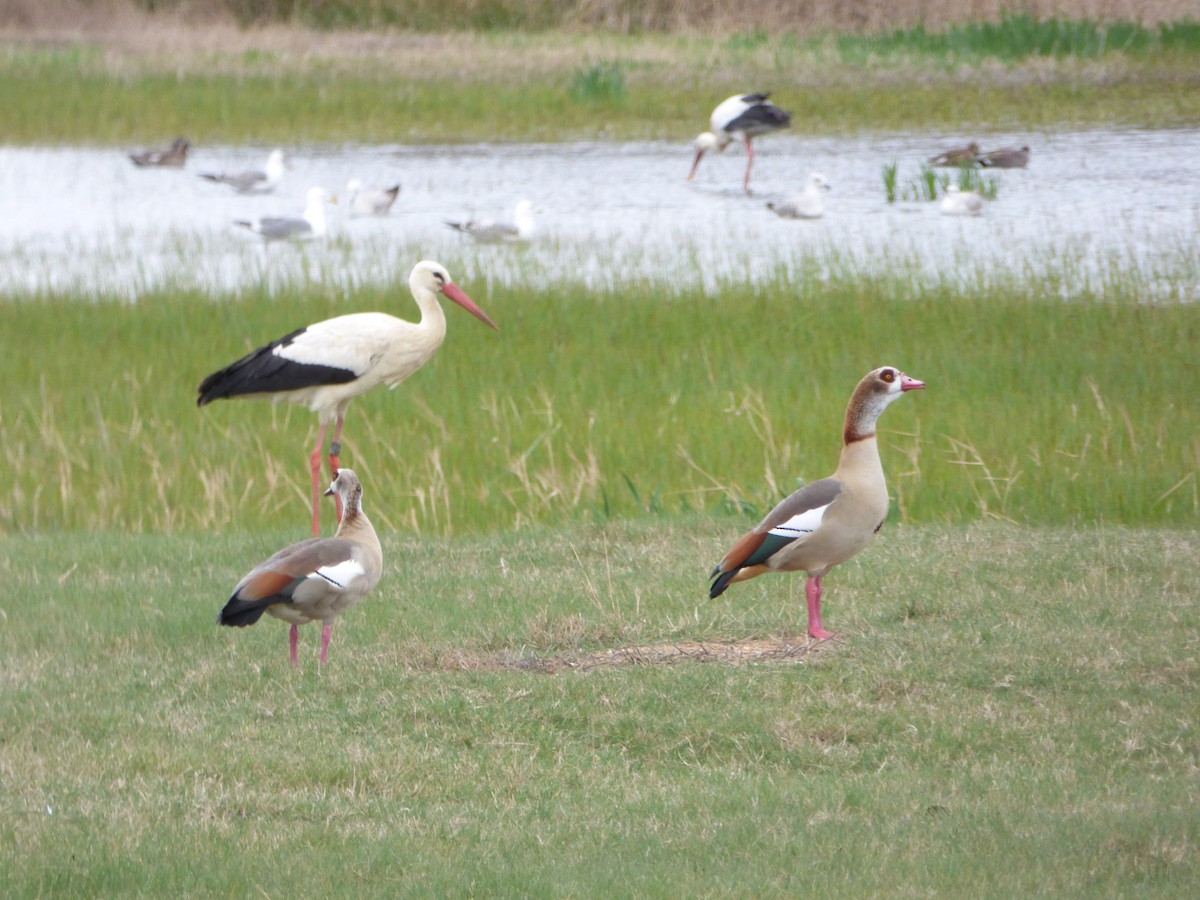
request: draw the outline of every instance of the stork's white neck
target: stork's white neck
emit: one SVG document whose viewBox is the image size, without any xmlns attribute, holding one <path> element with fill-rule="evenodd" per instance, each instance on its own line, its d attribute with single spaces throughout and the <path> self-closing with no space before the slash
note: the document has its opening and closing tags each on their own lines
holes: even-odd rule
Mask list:
<svg viewBox="0 0 1200 900">
<path fill-rule="evenodd" d="M 446 317 L 437 293 L 421 285 L 410 285 L 414 299 L 420 309 L 421 315 L 417 325 L 434 347 L 439 346 L 444 338 L 446 330 Z"/>
</svg>

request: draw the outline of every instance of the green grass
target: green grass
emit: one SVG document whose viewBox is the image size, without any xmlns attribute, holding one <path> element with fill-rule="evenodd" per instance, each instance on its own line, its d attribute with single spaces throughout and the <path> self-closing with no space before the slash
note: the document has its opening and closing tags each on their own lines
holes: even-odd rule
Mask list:
<svg viewBox="0 0 1200 900">
<path fill-rule="evenodd" d="M 529 530 L 448 541 L 385 534 L 386 574 L 377 591 L 336 625 L 329 666 L 317 671 L 314 630 L 303 630 L 300 672 L 286 666 L 286 627 L 271 619 L 243 632 L 216 628 L 214 614 L 241 572 L 304 528 L 265 533 L 221 529 L 206 535 L 53 534 L 0 540 L 4 723 L 0 754 L 0 849 L 8 896 L 151 894 L 155 895 L 566 896 L 915 896 L 1185 896 L 1200 876 L 1196 709 L 1199 548 L 1196 532 L 1104 527 L 1021 529 L 993 522 L 962 528 L 887 526 L 874 546 L 827 578 L 826 623 L 844 634 L 836 646 L 792 664 L 646 666 L 540 675 L 504 662 L 655 642 L 740 640 L 802 631 L 801 580 L 777 575 L 736 587 L 719 601 L 704 600 L 704 572 L 741 528 L 729 519 L 696 518 Z"/>
<path fill-rule="evenodd" d="M 979 284 L 913 287 L 902 277 L 850 274 L 666 296 L 652 283 L 607 294 L 561 283 L 547 290 L 462 283 L 502 326 L 496 334 L 451 308 L 447 343 L 424 369 L 394 392 L 378 391 L 355 402 L 348 416 L 342 461 L 365 478 L 368 505 L 386 529 L 442 535 L 612 519 L 632 514 L 761 511 L 798 485 L 833 471 L 846 397 L 864 372 L 883 363 L 898 365 L 930 385 L 892 408 L 881 422 L 883 457 L 894 499 L 893 517 L 912 523 L 969 522 L 986 515 L 1026 523 L 1191 526 L 1200 511 L 1200 450 L 1192 420 L 1191 356 L 1200 336 L 1200 314 L 1195 305 L 1144 303 L 1136 277 L 1117 276 L 1101 295 L 1068 303 L 1055 299 L 1053 283 L 1015 284 L 994 275 Z M 315 435 L 314 416 L 302 408 L 253 400 L 224 401 L 196 410 L 195 387 L 206 374 L 299 325 L 345 312 L 384 309 L 409 318 L 416 311 L 404 284 L 336 290 L 317 282 L 278 297 L 252 288 L 233 298 L 161 290 L 141 295 L 136 304 L 70 296 L 0 303 L 0 436 L 12 476 L 0 488 L 0 532 L 102 530 L 167 532 L 229 527 L 284 528 L 302 519 L 308 489 L 304 457 Z"/>
<path fill-rule="evenodd" d="M 1191 55 L 1200 54 L 1200 21 L 1186 20 L 1149 27 L 1134 22 L 1048 19 L 1039 20 L 1028 14 L 1007 14 L 997 22 L 982 21 L 951 25 L 940 31 L 927 30 L 922 26 L 874 34 L 837 36 L 836 45 L 844 62 L 861 64 L 879 58 L 912 57 L 945 65 L 976 64 L 989 58 L 1014 63 L 1038 57 L 1061 59 L 1093 60 L 1109 55 L 1126 54 L 1143 59 L 1157 53 L 1170 52 Z"/>
<path fill-rule="evenodd" d="M 216 143 L 417 142 L 594 139 L 688 139 L 704 124 L 716 100 L 752 85 L 767 90 L 813 134 L 922 129 L 1053 129 L 1063 124 L 1177 127 L 1200 123 L 1200 91 L 1186 27 L 1177 23 L 1178 39 L 1135 56 L 1125 53 L 1013 64 L 982 55 L 947 63 L 940 57 L 864 50 L 864 59 L 853 58 L 832 39 L 802 42 L 783 34 L 728 38 L 494 33 L 425 39 L 395 37 L 393 49 L 353 55 L 340 46 L 307 48 L 301 32 L 294 47 L 158 55 L 83 43 L 52 48 L 14 43 L 0 47 L 0 76 L 9 89 L 0 93 L 0 138 L 9 143 L 145 143 L 184 133 L 197 145 Z"/>
</svg>

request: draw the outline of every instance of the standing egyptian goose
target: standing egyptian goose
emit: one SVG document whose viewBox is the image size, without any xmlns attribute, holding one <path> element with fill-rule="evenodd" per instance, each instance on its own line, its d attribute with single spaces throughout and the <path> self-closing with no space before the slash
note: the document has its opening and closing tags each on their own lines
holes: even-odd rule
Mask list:
<svg viewBox="0 0 1200 900">
<path fill-rule="evenodd" d="M 325 494 L 339 498 L 343 512 L 336 534 L 331 538 L 314 538 L 292 544 L 253 569 L 239 581 L 217 619 L 219 625 L 243 627 L 255 624 L 264 612 L 290 623 L 289 652 L 291 664 L 297 665 L 298 625 L 319 621 L 323 622 L 319 661 L 326 664 L 333 620 L 356 604 L 377 585 L 382 573 L 382 550 L 377 535 L 362 508 L 362 485 L 353 470 L 341 469 Z"/>
<path fill-rule="evenodd" d="M 336 422 L 328 456 L 332 475 L 337 474 L 344 417 L 352 399 L 384 384 L 392 389 L 422 367 L 444 341 L 447 323 L 437 296 L 445 295 L 495 330 L 499 327 L 452 281 L 444 266 L 429 260 L 418 262 L 411 274 L 408 283 L 422 315 L 416 323 L 379 312 L 356 313 L 332 318 L 297 330 L 258 349 L 204 379 L 198 390 L 197 406 L 203 406 L 215 400 L 246 395 L 260 395 L 304 405 L 318 414 L 319 431 L 316 444 L 308 458 L 312 479 L 313 535 L 318 536 L 321 455 L 328 426 Z"/>
<path fill-rule="evenodd" d="M 748 192 L 751 169 L 754 158 L 752 138 L 785 128 L 790 125 L 790 114 L 776 106 L 768 100 L 769 92 L 733 96 L 720 103 L 714 110 L 710 118 L 711 131 L 702 133 L 693 142 L 696 152 L 693 165 L 686 180 L 692 180 L 705 153 L 711 150 L 723 151 L 727 145 L 736 140 L 742 142 L 747 152 L 747 163 L 742 187 Z"/>
<path fill-rule="evenodd" d="M 819 641 L 833 636 L 821 626 L 822 577 L 833 567 L 862 551 L 882 526 L 888 510 L 888 495 L 876 440 L 876 422 L 886 407 L 906 391 L 925 388 L 925 384 L 888 365 L 869 372 L 858 384 L 849 401 L 844 422 L 843 446 L 837 470 L 831 477 L 811 482 L 784 499 L 751 531 L 740 539 L 713 571 L 710 598 L 718 597 L 732 582 L 746 580 L 771 571 L 803 571 L 807 573 L 808 634 Z"/>
</svg>

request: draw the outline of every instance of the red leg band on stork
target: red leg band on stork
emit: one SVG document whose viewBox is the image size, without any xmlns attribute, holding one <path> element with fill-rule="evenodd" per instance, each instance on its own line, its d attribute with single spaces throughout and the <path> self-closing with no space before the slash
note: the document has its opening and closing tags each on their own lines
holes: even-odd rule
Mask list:
<svg viewBox="0 0 1200 900">
<path fill-rule="evenodd" d="M 336 479 L 340 468 L 340 462 L 339 458 L 340 450 L 340 443 L 336 441 L 330 444 L 329 463 L 333 479 Z M 342 518 L 342 504 L 340 495 L 334 495 L 337 519 L 339 523 Z"/>
</svg>

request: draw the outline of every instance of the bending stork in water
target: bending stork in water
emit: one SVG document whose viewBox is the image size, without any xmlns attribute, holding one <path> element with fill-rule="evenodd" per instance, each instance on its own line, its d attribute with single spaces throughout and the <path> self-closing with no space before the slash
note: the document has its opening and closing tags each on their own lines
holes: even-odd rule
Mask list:
<svg viewBox="0 0 1200 900">
<path fill-rule="evenodd" d="M 319 536 L 319 517 L 321 456 L 329 423 L 336 422 L 328 459 L 332 475 L 338 474 L 341 436 L 347 407 L 354 398 L 384 384 L 392 389 L 423 366 L 443 342 L 447 323 L 437 295 L 447 296 L 492 328 L 499 329 L 489 316 L 451 280 L 447 270 L 437 262 L 421 261 L 413 269 L 408 283 L 422 315 L 416 323 L 378 312 L 343 315 L 301 328 L 256 350 L 202 380 L 196 404 L 201 407 L 215 400 L 245 395 L 260 395 L 304 405 L 318 415 L 319 433 L 309 459 L 312 482 L 312 527 L 314 536 Z"/>
<path fill-rule="evenodd" d="M 768 101 L 769 92 L 731 96 L 713 110 L 710 122 L 712 131 L 700 134 L 694 141 L 696 153 L 692 168 L 687 177 L 688 182 L 693 179 L 704 153 L 710 150 L 723 151 L 727 145 L 735 140 L 741 141 L 747 150 L 747 164 L 742 187 L 748 192 L 750 175 L 754 157 L 752 138 L 788 127 L 790 123 L 790 114 Z"/>
</svg>

